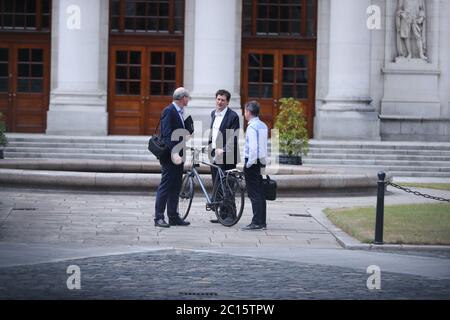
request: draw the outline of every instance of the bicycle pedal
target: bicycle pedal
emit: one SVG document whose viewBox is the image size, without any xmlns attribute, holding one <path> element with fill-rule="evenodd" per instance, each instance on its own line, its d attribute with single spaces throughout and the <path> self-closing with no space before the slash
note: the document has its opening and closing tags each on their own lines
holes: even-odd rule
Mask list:
<svg viewBox="0 0 450 320">
<path fill-rule="evenodd" d="M 213 211 L 213 207 L 212 209 L 211 206 L 207 204 L 206 205 L 206 211 Z"/>
</svg>

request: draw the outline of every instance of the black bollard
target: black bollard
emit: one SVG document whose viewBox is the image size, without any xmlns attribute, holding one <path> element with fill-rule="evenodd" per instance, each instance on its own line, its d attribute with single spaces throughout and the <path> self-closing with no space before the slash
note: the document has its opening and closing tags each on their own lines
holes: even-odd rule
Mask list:
<svg viewBox="0 0 450 320">
<path fill-rule="evenodd" d="M 378 175 L 378 181 L 377 185 L 378 185 L 377 199 L 376 216 L 375 235 L 375 239 L 374 244 L 383 244 L 383 235 L 384 213 L 384 204 L 385 184 L 385 180 L 386 174 L 383 172 L 379 172 Z"/>
</svg>

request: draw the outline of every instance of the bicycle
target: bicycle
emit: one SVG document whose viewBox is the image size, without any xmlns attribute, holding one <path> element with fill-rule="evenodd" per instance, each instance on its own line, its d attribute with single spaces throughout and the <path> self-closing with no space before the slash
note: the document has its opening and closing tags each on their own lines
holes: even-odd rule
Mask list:
<svg viewBox="0 0 450 320">
<path fill-rule="evenodd" d="M 179 200 L 178 208 L 181 219 L 185 220 L 190 211 L 195 191 L 195 179 L 196 179 L 206 199 L 206 211 L 214 211 L 216 215 L 218 222 L 225 226 L 230 227 L 236 224 L 240 219 L 244 210 L 245 192 L 245 188 L 243 185 L 243 173 L 236 169 L 224 171 L 217 165 L 207 162 L 199 160 L 200 154 L 205 152 L 205 147 L 199 148 L 195 148 L 191 147 L 192 157 L 192 163 L 191 167 L 183 177 Z M 208 193 L 202 179 L 197 169 L 201 163 L 217 169 L 217 174 L 213 186 L 212 197 Z"/>
</svg>

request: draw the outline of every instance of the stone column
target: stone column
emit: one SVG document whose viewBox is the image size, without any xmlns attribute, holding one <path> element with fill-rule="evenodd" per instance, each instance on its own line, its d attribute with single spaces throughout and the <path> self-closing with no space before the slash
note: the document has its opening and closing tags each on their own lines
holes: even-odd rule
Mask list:
<svg viewBox="0 0 450 320">
<path fill-rule="evenodd" d="M 53 2 L 52 15 L 51 85 L 50 100 L 47 122 L 47 134 L 76 135 L 107 135 L 107 74 L 108 52 L 108 1 L 96 0 L 62 0 Z"/>
<path fill-rule="evenodd" d="M 315 123 L 315 138 L 322 139 L 343 139 L 380 140 L 378 115 L 371 103 L 370 90 L 370 81 L 371 35 L 367 25 L 366 9 L 371 5 L 371 0 L 330 0 L 329 52 L 328 93 L 318 108 Z"/>
<path fill-rule="evenodd" d="M 186 5 L 188 11 L 186 16 L 185 45 L 185 79 L 191 87 L 192 100 L 189 105 L 189 112 L 196 121 L 202 121 L 203 130 L 209 128 L 210 122 L 210 113 L 215 106 L 215 92 L 219 89 L 229 90 L 232 96 L 229 106 L 241 116 L 240 103 L 240 63 L 241 41 L 241 22 L 242 0 L 187 0 Z"/>
</svg>

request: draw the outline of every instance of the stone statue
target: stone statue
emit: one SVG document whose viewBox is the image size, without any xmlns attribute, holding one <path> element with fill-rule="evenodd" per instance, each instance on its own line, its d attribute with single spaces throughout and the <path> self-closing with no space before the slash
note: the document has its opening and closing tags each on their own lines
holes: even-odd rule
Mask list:
<svg viewBox="0 0 450 320">
<path fill-rule="evenodd" d="M 398 0 L 398 7 L 396 15 L 397 41 L 398 57 L 405 57 L 409 60 L 412 56 L 412 49 L 411 44 L 414 38 L 416 43 L 420 59 L 427 60 L 426 53 L 426 13 L 425 0 Z"/>
</svg>

